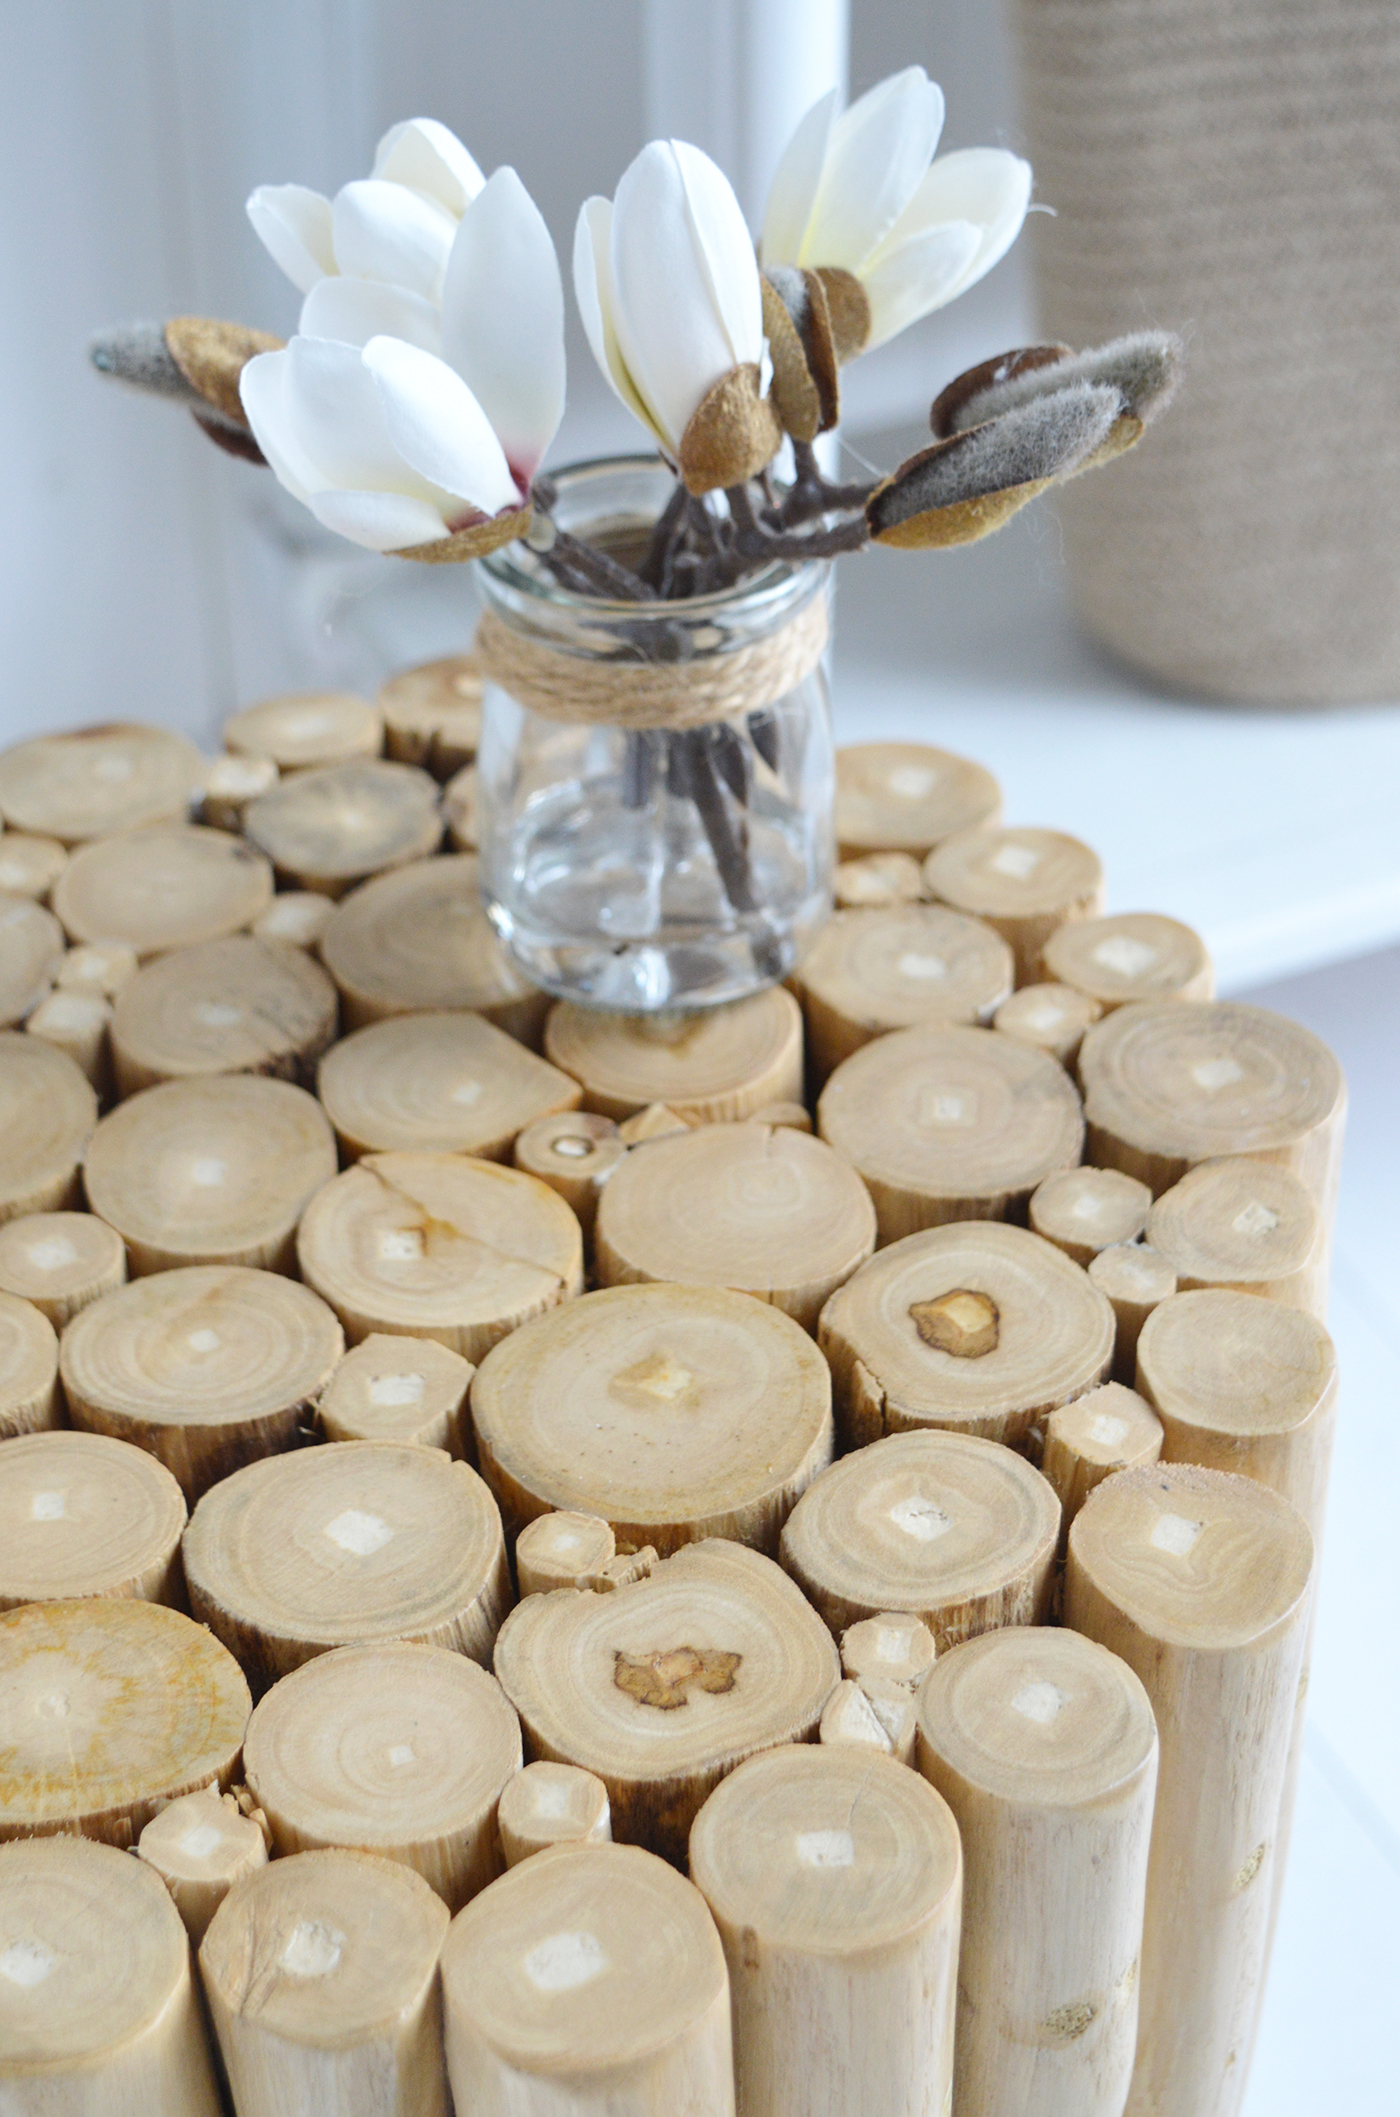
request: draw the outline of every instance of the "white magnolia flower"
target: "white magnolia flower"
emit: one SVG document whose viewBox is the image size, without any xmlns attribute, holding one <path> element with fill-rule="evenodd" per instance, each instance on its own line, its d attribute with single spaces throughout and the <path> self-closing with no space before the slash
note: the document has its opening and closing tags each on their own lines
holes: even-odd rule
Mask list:
<svg viewBox="0 0 1400 2117">
<path fill-rule="evenodd" d="M 1002 149 L 969 149 L 933 160 L 945 113 L 942 91 L 916 66 L 888 78 L 838 116 L 835 90 L 808 111 L 787 147 L 772 186 L 759 247 L 762 265 L 845 271 L 859 281 L 869 309 L 869 328 L 858 350 L 877 345 L 965 291 L 996 264 L 1017 236 L 1029 204 L 1032 171 L 1026 161 Z"/>
</svg>

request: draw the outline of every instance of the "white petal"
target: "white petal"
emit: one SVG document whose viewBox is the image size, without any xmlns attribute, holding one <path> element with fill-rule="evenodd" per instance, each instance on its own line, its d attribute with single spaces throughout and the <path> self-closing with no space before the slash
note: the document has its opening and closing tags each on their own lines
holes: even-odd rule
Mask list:
<svg viewBox="0 0 1400 2117">
<path fill-rule="evenodd" d="M 363 279 L 338 276 L 322 279 L 308 292 L 300 313 L 299 332 L 306 337 L 330 339 L 361 348 L 373 337 L 386 334 L 404 339 L 436 355 L 440 350 L 441 331 L 439 311 L 433 303 L 405 289 Z"/>
<path fill-rule="evenodd" d="M 977 255 L 983 232 L 969 221 L 951 221 L 913 237 L 885 254 L 861 276 L 871 311 L 871 327 L 865 350 L 878 345 L 953 298 L 966 282 L 966 274 Z"/>
<path fill-rule="evenodd" d="M 523 490 L 527 489 L 562 419 L 565 393 L 564 304 L 558 261 L 545 221 L 513 168 L 498 168 L 461 220 L 444 280 L 442 322 L 444 359 L 461 375 L 487 417 Z"/>
<path fill-rule="evenodd" d="M 450 129 L 434 119 L 419 118 L 400 122 L 382 137 L 377 148 L 372 173 L 375 178 L 396 182 L 426 194 L 458 218 L 484 186 L 485 178 L 474 158 Z"/>
<path fill-rule="evenodd" d="M 838 103 L 838 91 L 834 88 L 807 112 L 787 145 L 775 174 L 766 209 L 759 249 L 763 265 L 797 263 L 818 190 Z"/>
<path fill-rule="evenodd" d="M 993 267 L 1005 253 L 1020 231 L 1030 199 L 1032 176 L 1030 164 L 1006 150 L 982 148 L 958 151 L 935 160 L 906 211 L 877 254 L 877 260 L 897 243 L 937 225 L 957 220 L 972 222 L 982 231 L 978 248 L 954 291 L 960 294 Z"/>
<path fill-rule="evenodd" d="M 402 460 L 425 483 L 489 515 L 520 504 L 521 495 L 490 421 L 465 382 L 447 363 L 391 337 L 372 340 L 362 356 L 377 393 L 388 438 Z"/>
<path fill-rule="evenodd" d="M 943 124 L 944 101 L 941 89 L 927 79 L 922 67 L 912 67 L 881 82 L 847 110 L 834 126 L 822 178 L 798 262 L 804 266 L 833 265 L 857 272 L 903 212 L 929 167 Z"/>
<path fill-rule="evenodd" d="M 759 361 L 764 347 L 760 277 L 753 243 L 733 188 L 718 166 L 703 152 L 685 142 L 671 141 L 685 191 L 686 202 L 698 251 L 706 272 L 711 295 L 729 338 L 733 365 Z"/>
<path fill-rule="evenodd" d="M 329 491 L 313 496 L 308 505 L 324 526 L 354 542 L 380 552 L 402 550 L 446 537 L 450 532 L 441 512 L 425 501 L 396 493 L 349 491 Z"/>
<path fill-rule="evenodd" d="M 279 482 L 297 499 L 308 504 L 310 494 L 322 488 L 325 480 L 317 465 L 307 455 L 297 435 L 288 400 L 291 360 L 288 349 L 259 354 L 244 364 L 239 380 L 240 396 L 252 433 Z"/>
<path fill-rule="evenodd" d="M 332 210 L 329 200 L 315 191 L 296 184 L 257 187 L 245 203 L 251 225 L 279 267 L 304 294 L 325 275 L 337 272 L 332 240 Z"/>
<path fill-rule="evenodd" d="M 331 206 L 336 264 L 342 273 L 404 287 L 433 300 L 439 299 L 443 274 L 457 223 L 444 207 L 401 184 L 371 178 L 346 184 Z"/>
<path fill-rule="evenodd" d="M 317 468 L 321 488 L 408 493 L 433 504 L 450 499 L 409 467 L 391 441 L 374 378 L 366 364 L 367 353 L 344 344 L 297 336 L 289 343 L 285 406 L 298 447 Z M 428 360 L 432 357 L 414 351 L 414 358 Z"/>
<path fill-rule="evenodd" d="M 656 425 L 638 393 L 622 359 L 613 322 L 613 294 L 610 256 L 612 205 L 608 199 L 596 195 L 583 202 L 576 224 L 573 257 L 574 290 L 583 323 L 596 363 L 627 410 L 665 443 L 667 438 Z"/>
</svg>

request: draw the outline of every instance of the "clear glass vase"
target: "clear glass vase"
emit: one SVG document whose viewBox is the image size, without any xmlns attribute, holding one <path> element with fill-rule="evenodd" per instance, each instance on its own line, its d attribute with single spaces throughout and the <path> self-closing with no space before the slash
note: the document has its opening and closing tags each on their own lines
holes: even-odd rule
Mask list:
<svg viewBox="0 0 1400 2117">
<path fill-rule="evenodd" d="M 535 983 L 582 1004 L 625 1011 L 686 1010 L 732 1001 L 783 978 L 831 905 L 833 762 L 826 677 L 819 662 L 784 694 L 690 727 L 574 723 L 527 706 L 498 680 L 486 684 L 479 755 L 481 877 L 488 915 L 512 956 Z M 636 603 L 602 600 L 561 587 L 537 552 L 517 542 L 479 563 L 485 607 L 539 659 L 543 649 L 566 706 L 571 673 L 612 681 L 608 668 L 672 664 L 683 685 L 741 666 L 729 658 L 771 642 L 825 610 L 830 568 L 825 562 L 773 565 L 730 589 L 693 599 Z M 557 525 L 621 557 L 638 559 L 673 488 L 672 473 L 655 457 L 623 457 L 581 464 L 558 474 Z"/>
</svg>

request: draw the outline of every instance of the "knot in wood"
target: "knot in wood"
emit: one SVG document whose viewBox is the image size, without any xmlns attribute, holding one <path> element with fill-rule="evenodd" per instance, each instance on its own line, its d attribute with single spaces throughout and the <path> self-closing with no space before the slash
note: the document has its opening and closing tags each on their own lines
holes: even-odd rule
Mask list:
<svg viewBox="0 0 1400 2117">
<path fill-rule="evenodd" d="M 639 1703 L 667 1712 L 688 1705 L 691 1686 L 714 1695 L 733 1691 L 735 1675 L 743 1657 L 739 1654 L 713 1649 L 696 1649 L 687 1645 L 645 1656 L 631 1656 L 619 1651 L 615 1655 L 614 1684 Z"/>
<path fill-rule="evenodd" d="M 999 1342 L 999 1310 L 992 1298 L 983 1292 L 956 1288 L 932 1300 L 911 1303 L 909 1315 L 923 1341 L 936 1349 L 960 1358 L 977 1358 L 995 1350 Z"/>
</svg>

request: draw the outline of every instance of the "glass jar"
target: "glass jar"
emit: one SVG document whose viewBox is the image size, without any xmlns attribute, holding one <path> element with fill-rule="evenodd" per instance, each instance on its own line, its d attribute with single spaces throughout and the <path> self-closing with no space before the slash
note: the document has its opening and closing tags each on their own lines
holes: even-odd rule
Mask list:
<svg viewBox="0 0 1400 2117">
<path fill-rule="evenodd" d="M 787 643 L 823 639 L 830 565 L 778 563 L 719 593 L 684 600 L 624 602 L 575 593 L 559 584 L 537 551 L 517 542 L 479 562 L 484 603 L 505 630 L 497 635 L 551 680 L 548 712 L 523 702 L 499 679 L 486 682 L 478 760 L 482 890 L 489 917 L 516 962 L 539 986 L 586 1005 L 624 1011 L 685 1010 L 731 1001 L 782 979 L 830 908 L 833 858 L 833 760 L 826 676 L 814 652 L 796 658 L 797 680 L 777 697 L 766 697 L 761 669 L 783 671 Z M 656 457 L 623 457 L 584 463 L 557 474 L 556 524 L 620 557 L 638 559 L 675 482 Z M 635 710 L 626 725 L 563 717 L 586 687 L 591 700 L 640 671 L 680 696 L 680 711 L 658 726 Z M 726 698 L 731 710 L 689 722 L 685 692 Z"/>
</svg>

